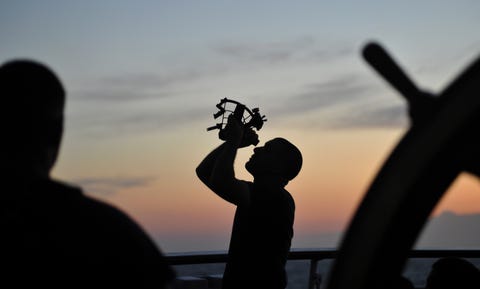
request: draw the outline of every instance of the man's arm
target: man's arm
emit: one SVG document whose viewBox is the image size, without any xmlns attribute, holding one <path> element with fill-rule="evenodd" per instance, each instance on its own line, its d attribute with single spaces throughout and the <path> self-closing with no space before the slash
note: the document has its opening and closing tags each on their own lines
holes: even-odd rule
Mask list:
<svg viewBox="0 0 480 289">
<path fill-rule="evenodd" d="M 197 175 L 203 183 L 207 185 L 212 191 L 227 201 L 236 205 L 249 205 L 250 201 L 250 191 L 246 182 L 236 179 L 233 166 L 237 151 L 240 146 L 243 135 L 243 129 L 236 119 L 230 117 L 227 126 L 228 136 L 225 142 L 210 153 L 205 158 L 196 169 Z"/>
<path fill-rule="evenodd" d="M 210 179 L 215 165 L 218 158 L 218 157 L 223 150 L 226 145 L 225 141 L 223 144 L 222 144 L 216 148 L 206 156 L 198 166 L 196 169 L 196 173 L 199 179 L 206 185 L 211 189 L 213 190 L 213 189 L 210 184 Z"/>
</svg>

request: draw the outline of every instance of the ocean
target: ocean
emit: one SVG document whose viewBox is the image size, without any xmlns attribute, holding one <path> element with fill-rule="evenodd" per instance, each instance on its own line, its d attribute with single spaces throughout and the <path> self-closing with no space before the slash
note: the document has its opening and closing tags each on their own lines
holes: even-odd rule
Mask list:
<svg viewBox="0 0 480 289">
<path fill-rule="evenodd" d="M 431 266 L 437 259 L 435 258 L 417 258 L 408 260 L 406 267 L 403 273 L 405 277 L 412 281 L 412 282 L 416 288 L 424 288 L 426 283 L 426 279 L 430 270 Z M 288 284 L 287 289 L 307 289 L 308 285 L 308 278 L 310 262 L 307 260 L 292 260 L 287 262 L 286 268 L 288 276 Z M 222 263 L 216 263 L 214 264 L 184 265 L 174 266 L 178 276 L 191 276 L 195 277 L 216 276 L 221 276 L 226 265 Z M 333 261 L 334 260 L 323 260 L 318 262 L 317 273 L 325 280 Z M 480 259 L 476 258 L 474 259 L 467 259 L 479 268 L 480 268 Z M 323 282 L 320 288 L 325 288 L 325 282 Z"/>
</svg>

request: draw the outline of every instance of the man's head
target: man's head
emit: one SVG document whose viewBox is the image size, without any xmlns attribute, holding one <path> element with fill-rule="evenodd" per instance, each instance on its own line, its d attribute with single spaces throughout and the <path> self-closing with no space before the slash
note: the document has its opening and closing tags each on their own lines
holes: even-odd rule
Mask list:
<svg viewBox="0 0 480 289">
<path fill-rule="evenodd" d="M 57 157 L 63 129 L 63 113 L 65 101 L 65 92 L 59 79 L 49 68 L 37 62 L 26 60 L 17 60 L 8 62 L 0 66 L 0 93 L 3 110 L 0 117 L 1 121 L 2 146 L 6 152 L 7 158 L 6 167 L 2 168 L 9 173 L 27 175 L 34 174 L 44 176 L 48 175 Z"/>
<path fill-rule="evenodd" d="M 278 177 L 284 180 L 286 183 L 296 177 L 300 170 L 302 165 L 302 155 L 298 148 L 288 141 L 282 138 L 275 138 L 265 143 L 264 147 L 258 147 L 254 149 L 254 153 L 250 159 L 245 165 L 246 168 L 255 178 L 264 176 L 271 177 Z"/>
<path fill-rule="evenodd" d="M 467 289 L 480 288 L 480 270 L 475 265 L 464 259 L 456 257 L 446 257 L 438 260 L 432 265 L 432 269 L 427 278 L 426 289 L 442 289 L 450 288 Z"/>
</svg>

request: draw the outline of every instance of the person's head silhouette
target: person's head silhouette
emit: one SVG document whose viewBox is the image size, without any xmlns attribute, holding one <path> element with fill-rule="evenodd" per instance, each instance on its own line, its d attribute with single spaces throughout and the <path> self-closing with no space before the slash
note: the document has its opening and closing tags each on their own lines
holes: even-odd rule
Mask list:
<svg viewBox="0 0 480 289">
<path fill-rule="evenodd" d="M 44 65 L 30 60 L 14 60 L 0 66 L 0 92 L 3 110 L 0 117 L 1 121 L 2 146 L 5 152 L 6 160 L 3 164 L 2 172 L 15 177 L 48 177 L 58 155 L 63 129 L 63 113 L 65 102 L 65 91 L 58 77 L 48 68 Z"/>
<path fill-rule="evenodd" d="M 428 289 L 445 289 L 449 288 L 468 289 L 480 288 L 480 270 L 474 265 L 467 260 L 455 257 L 446 257 L 438 260 L 432 265 L 432 269 L 428 276 L 426 287 Z"/>
<path fill-rule="evenodd" d="M 65 102 L 65 92 L 58 77 L 46 66 L 30 60 L 14 60 L 0 66 L 0 95 L 2 111 L 0 115 L 1 152 L 0 173 L 3 189 L 0 195 L 0 211 L 2 215 L 2 236 L 0 243 L 2 262 L 9 265 L 2 271 L 2 284 L 11 284 L 16 288 L 31 288 L 35 287 L 62 288 L 66 287 L 81 288 L 169 288 L 174 279 L 175 274 L 154 242 L 137 223 L 122 211 L 107 203 L 90 197 L 79 187 L 50 178 L 50 172 L 57 158 L 63 131 L 63 114 Z M 52 260 L 48 266 L 42 266 L 46 259 Z M 84 268 L 92 269 L 86 273 Z"/>
<path fill-rule="evenodd" d="M 245 165 L 246 169 L 253 175 L 255 179 L 260 178 L 278 178 L 284 185 L 297 176 L 302 166 L 302 155 L 298 148 L 284 138 L 275 138 L 265 143 L 264 147 L 258 147 L 254 149 L 254 153 L 247 163 Z"/>
</svg>

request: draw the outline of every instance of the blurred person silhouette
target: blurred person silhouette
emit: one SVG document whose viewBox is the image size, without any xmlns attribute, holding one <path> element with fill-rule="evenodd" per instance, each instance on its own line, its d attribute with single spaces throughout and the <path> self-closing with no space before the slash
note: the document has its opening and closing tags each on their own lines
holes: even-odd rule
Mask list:
<svg viewBox="0 0 480 289">
<path fill-rule="evenodd" d="M 57 158 L 62 137 L 65 99 L 65 91 L 58 77 L 45 65 L 29 60 L 15 60 L 0 65 L 0 86 L 2 106 L 1 120 L 2 148 L 3 155 L 1 165 L 2 191 L 0 195 L 0 220 L 1 224 L 0 255 L 2 264 L 0 286 L 8 284 L 12 288 L 167 288 L 174 277 L 174 272 L 168 265 L 161 252 L 140 226 L 119 209 L 83 194 L 80 188 L 55 180 L 49 174 Z"/>
<path fill-rule="evenodd" d="M 254 178 L 253 182 L 239 180 L 235 177 L 234 163 L 238 149 L 256 143 L 257 135 L 251 128 L 245 128 L 238 119 L 231 115 L 225 128 L 225 141 L 204 158 L 197 168 L 196 172 L 200 180 L 221 198 L 235 205 L 236 209 L 228 252 L 228 259 L 224 273 L 222 288 L 285 288 L 287 284 L 285 266 L 290 248 L 293 235 L 293 229 L 295 205 L 292 197 L 285 187 L 289 181 L 296 177 L 302 167 L 302 153 L 290 142 L 282 138 L 275 138 L 265 143 L 264 147 L 255 147 L 254 153 L 244 166 Z"/>
<path fill-rule="evenodd" d="M 413 284 L 409 279 L 402 275 L 398 277 L 393 284 L 392 289 L 415 289 L 415 288 Z"/>
<path fill-rule="evenodd" d="M 432 266 L 432 268 L 427 278 L 426 289 L 445 289 L 449 288 L 462 289 L 476 289 L 480 288 L 480 270 L 474 265 L 465 259 L 454 257 L 445 257 L 437 260 Z"/>
</svg>

